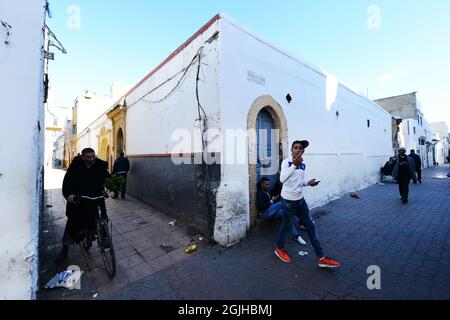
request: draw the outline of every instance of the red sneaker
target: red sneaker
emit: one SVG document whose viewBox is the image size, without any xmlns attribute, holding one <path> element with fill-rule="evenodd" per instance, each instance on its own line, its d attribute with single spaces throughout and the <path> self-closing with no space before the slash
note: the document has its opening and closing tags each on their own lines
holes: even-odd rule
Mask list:
<svg viewBox="0 0 450 320">
<path fill-rule="evenodd" d="M 317 260 L 318 266 L 321 268 L 338 268 L 342 265 L 340 263 L 331 259 L 327 257 L 323 257 L 325 258 L 319 259 Z"/>
<path fill-rule="evenodd" d="M 282 261 L 286 263 L 291 263 L 291 259 L 287 253 L 286 250 L 282 249 L 280 249 L 276 248 L 275 253 L 276 256 Z"/>
</svg>

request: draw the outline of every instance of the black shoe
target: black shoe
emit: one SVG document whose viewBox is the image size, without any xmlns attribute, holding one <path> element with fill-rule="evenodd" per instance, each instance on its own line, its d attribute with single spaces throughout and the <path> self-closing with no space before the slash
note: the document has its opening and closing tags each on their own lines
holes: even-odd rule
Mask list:
<svg viewBox="0 0 450 320">
<path fill-rule="evenodd" d="M 419 181 L 420 184 L 422 184 L 422 181 Z"/>
<path fill-rule="evenodd" d="M 402 199 L 402 203 L 405 204 L 409 203 L 408 202 L 408 199 Z"/>
</svg>

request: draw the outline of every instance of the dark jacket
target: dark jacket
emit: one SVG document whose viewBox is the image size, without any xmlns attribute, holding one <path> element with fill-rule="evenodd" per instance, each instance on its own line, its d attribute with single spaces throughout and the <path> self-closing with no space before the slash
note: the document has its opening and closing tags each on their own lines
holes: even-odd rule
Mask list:
<svg viewBox="0 0 450 320">
<path fill-rule="evenodd" d="M 414 160 L 415 168 L 420 170 L 422 168 L 421 159 L 419 155 L 415 154 L 410 154 L 409 157 L 410 157 Z"/>
<path fill-rule="evenodd" d="M 409 171 L 409 178 L 411 179 L 415 179 L 416 170 L 415 167 L 414 161 L 411 157 L 407 156 L 407 159 Z M 399 176 L 399 169 L 400 157 L 398 158 L 393 170 L 392 175 L 394 179 L 398 180 Z"/>
<path fill-rule="evenodd" d="M 387 161 L 383 168 L 383 174 L 387 176 L 393 175 L 392 174 L 393 170 L 395 165 L 397 161 L 398 160 L 393 160 L 392 158 L 388 161 Z"/>
<path fill-rule="evenodd" d="M 91 168 L 87 168 L 80 156 L 76 157 L 68 169 L 64 178 L 62 191 L 65 198 L 71 195 L 82 196 L 97 197 L 103 195 L 105 179 L 111 176 L 108 171 L 108 163 L 97 158 L 95 163 Z M 66 226 L 66 231 L 77 244 L 83 239 L 84 235 L 83 231 L 87 229 L 91 230 L 95 230 L 96 218 L 96 214 L 98 211 L 98 204 L 95 202 L 91 203 L 81 202 L 77 204 L 66 203 L 66 215 L 68 218 Z"/>
<path fill-rule="evenodd" d="M 260 187 L 258 187 L 257 194 L 257 204 L 259 212 L 261 213 L 265 211 L 272 205 L 271 200 L 271 195 Z"/>
<path fill-rule="evenodd" d="M 112 173 L 115 174 L 119 172 L 126 173 L 128 173 L 130 169 L 130 164 L 128 158 L 124 157 L 120 157 L 114 162 L 113 171 Z"/>
<path fill-rule="evenodd" d="M 80 156 L 76 157 L 71 164 L 66 173 L 64 178 L 62 191 L 65 198 L 66 198 L 70 195 L 81 195 L 93 197 L 100 196 L 104 190 L 105 179 L 111 176 L 108 171 L 108 163 L 97 158 L 95 163 L 91 168 L 87 168 Z"/>
</svg>

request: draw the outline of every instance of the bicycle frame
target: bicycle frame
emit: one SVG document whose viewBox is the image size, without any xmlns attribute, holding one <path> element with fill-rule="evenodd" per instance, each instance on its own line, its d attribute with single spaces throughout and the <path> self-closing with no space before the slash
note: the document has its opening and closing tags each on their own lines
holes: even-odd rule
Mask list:
<svg viewBox="0 0 450 320">
<path fill-rule="evenodd" d="M 100 212 L 102 210 L 100 206 L 100 201 L 106 198 L 105 196 L 93 197 L 83 196 L 79 196 L 78 199 L 83 200 L 91 201 L 95 201 L 97 206 L 96 217 L 96 227 L 97 243 L 101 250 L 103 260 L 108 274 L 111 278 L 115 276 L 116 270 L 116 263 L 114 249 L 112 239 L 112 224 L 107 216 L 103 217 Z M 86 245 L 84 249 L 88 249 Z M 106 207 L 105 209 L 105 215 L 106 213 Z"/>
</svg>

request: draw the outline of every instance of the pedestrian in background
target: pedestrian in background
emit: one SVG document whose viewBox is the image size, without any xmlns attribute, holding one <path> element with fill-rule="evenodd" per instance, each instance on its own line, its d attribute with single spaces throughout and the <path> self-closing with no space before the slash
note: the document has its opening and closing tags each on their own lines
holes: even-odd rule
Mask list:
<svg viewBox="0 0 450 320">
<path fill-rule="evenodd" d="M 409 157 L 411 157 L 414 161 L 416 171 L 417 175 L 417 179 L 413 179 L 415 185 L 416 184 L 418 179 L 419 184 L 420 183 L 422 183 L 422 171 L 421 169 L 422 165 L 420 156 L 416 154 L 414 149 L 412 150 L 411 151 Z"/>
<path fill-rule="evenodd" d="M 130 164 L 129 160 L 125 156 L 123 152 L 121 152 L 118 158 L 114 163 L 113 168 L 113 175 L 120 176 L 122 177 L 124 181 L 121 187 L 120 194 L 121 192 L 121 199 L 125 199 L 126 192 L 126 188 L 127 176 L 130 169 Z M 117 200 L 120 191 L 116 191 L 113 198 Z"/>
<path fill-rule="evenodd" d="M 409 187 L 410 181 L 415 179 L 416 170 L 415 167 L 414 160 L 406 154 L 406 148 L 401 147 L 398 151 L 398 158 L 397 162 L 394 167 L 393 171 L 393 175 L 394 179 L 398 181 L 399 185 L 399 189 L 401 197 L 401 199 L 404 204 L 408 203 L 409 191 Z"/>
</svg>

